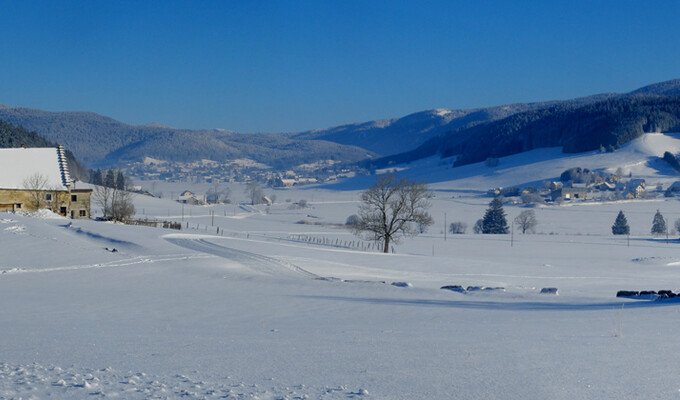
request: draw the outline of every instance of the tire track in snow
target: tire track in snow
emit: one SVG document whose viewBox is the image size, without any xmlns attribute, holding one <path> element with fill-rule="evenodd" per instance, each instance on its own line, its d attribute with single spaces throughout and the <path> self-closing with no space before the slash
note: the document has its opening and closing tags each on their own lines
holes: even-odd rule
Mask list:
<svg viewBox="0 0 680 400">
<path fill-rule="evenodd" d="M 255 271 L 261 272 L 268 275 L 286 277 L 298 277 L 318 278 L 319 276 L 293 264 L 277 259 L 250 252 L 235 249 L 207 241 L 203 239 L 166 238 L 169 242 L 182 247 L 193 250 L 217 256 L 237 262 Z"/>
<path fill-rule="evenodd" d="M 202 258 L 207 258 L 211 255 L 191 255 L 180 254 L 176 255 L 148 255 L 140 256 L 119 260 L 102 263 L 89 264 L 55 267 L 5 268 L 0 269 L 0 275 L 5 274 L 32 273 L 39 273 L 78 270 L 100 268 L 106 268 L 127 267 L 140 264 L 164 262 Z"/>
</svg>

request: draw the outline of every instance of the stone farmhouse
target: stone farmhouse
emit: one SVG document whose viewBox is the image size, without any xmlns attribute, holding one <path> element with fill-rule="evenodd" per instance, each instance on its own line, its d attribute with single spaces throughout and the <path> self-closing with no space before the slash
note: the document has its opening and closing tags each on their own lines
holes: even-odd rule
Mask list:
<svg viewBox="0 0 680 400">
<path fill-rule="evenodd" d="M 31 212 L 40 209 L 48 209 L 63 216 L 75 219 L 90 218 L 90 204 L 92 189 L 76 189 L 74 183 L 70 177 L 64 152 L 63 147 L 56 148 L 6 148 L 0 149 L 0 211 L 16 211 Z"/>
<path fill-rule="evenodd" d="M 587 199 L 587 194 L 588 190 L 584 187 L 572 187 L 568 188 L 562 187 L 551 192 L 551 197 L 552 201 L 563 200 L 572 200 L 579 199 L 583 200 Z"/>
</svg>

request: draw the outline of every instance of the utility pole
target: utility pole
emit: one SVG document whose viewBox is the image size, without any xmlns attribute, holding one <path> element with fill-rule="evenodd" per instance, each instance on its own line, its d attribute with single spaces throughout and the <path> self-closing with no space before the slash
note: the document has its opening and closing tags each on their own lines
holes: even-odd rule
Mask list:
<svg viewBox="0 0 680 400">
<path fill-rule="evenodd" d="M 447 236 L 447 214 L 445 211 L 444 216 L 444 239 L 446 242 Z"/>
<path fill-rule="evenodd" d="M 514 219 L 511 224 L 511 247 L 515 246 L 514 245 Z"/>
</svg>

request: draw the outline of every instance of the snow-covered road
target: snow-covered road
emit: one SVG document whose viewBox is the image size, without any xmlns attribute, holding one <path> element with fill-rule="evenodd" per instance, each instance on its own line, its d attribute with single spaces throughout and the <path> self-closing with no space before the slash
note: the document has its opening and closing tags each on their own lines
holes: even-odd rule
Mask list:
<svg viewBox="0 0 680 400">
<path fill-rule="evenodd" d="M 177 236 L 167 236 L 166 240 L 181 247 L 200 252 L 217 256 L 240 264 L 247 267 L 256 272 L 278 277 L 283 277 L 298 278 L 302 277 L 311 278 L 318 278 L 319 276 L 303 269 L 295 265 L 284 261 L 254 253 L 231 248 L 224 245 L 215 243 L 205 238 L 193 238 Z"/>
</svg>

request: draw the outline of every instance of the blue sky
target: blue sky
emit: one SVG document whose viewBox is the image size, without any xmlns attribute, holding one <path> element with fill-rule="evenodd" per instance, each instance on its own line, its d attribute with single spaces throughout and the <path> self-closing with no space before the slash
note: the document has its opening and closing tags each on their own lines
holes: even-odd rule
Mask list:
<svg viewBox="0 0 680 400">
<path fill-rule="evenodd" d="M 652 83 L 680 77 L 679 1 L 390 1 L 80 1 L 0 1 L 0 104 L 56 111 L 93 111 L 134 125 L 157 121 L 177 128 L 221 128 L 244 132 L 284 132 L 328 127 L 348 123 L 397 117 L 432 108 L 468 108 L 576 97 L 605 92 L 625 92 Z"/>
</svg>

